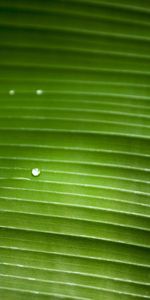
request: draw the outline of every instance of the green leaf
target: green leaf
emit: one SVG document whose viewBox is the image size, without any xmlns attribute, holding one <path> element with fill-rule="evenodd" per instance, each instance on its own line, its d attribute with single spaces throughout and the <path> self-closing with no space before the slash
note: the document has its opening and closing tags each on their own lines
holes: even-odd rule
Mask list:
<svg viewBox="0 0 150 300">
<path fill-rule="evenodd" d="M 150 299 L 150 197 L 150 79 L 150 2 L 146 0 L 105 0 L 64 0 L 46 1 L 36 0 L 0 0 L 0 161 L 0 298 L 5 300 L 88 299 L 119 300 Z"/>
</svg>

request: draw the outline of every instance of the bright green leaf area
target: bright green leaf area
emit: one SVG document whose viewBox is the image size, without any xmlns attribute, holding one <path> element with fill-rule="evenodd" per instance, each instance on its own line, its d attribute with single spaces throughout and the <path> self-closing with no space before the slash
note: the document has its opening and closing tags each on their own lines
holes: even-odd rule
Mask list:
<svg viewBox="0 0 150 300">
<path fill-rule="evenodd" d="M 0 0 L 0 7 L 0 299 L 9 300 L 50 300 L 63 299 L 86 300 L 119 300 L 150 299 L 150 82 L 150 0 L 129 0 L 43 0 Z M 33 168 L 38 168 L 40 172 L 39 176 L 32 176 Z"/>
</svg>

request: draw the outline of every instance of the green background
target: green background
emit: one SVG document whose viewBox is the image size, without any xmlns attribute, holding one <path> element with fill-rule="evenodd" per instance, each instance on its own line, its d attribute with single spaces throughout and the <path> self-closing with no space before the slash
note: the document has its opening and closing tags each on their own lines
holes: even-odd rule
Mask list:
<svg viewBox="0 0 150 300">
<path fill-rule="evenodd" d="M 129 0 L 67 0 L 25 0 L 0 0 L 0 298 L 6 300 L 84 299 L 103 300 L 119 300 L 150 299 L 150 234 L 150 180 L 150 84 L 150 0 Z M 41 173 L 37 178 L 32 176 L 32 168 L 39 168 Z M 40 95 L 36 94 L 37 89 L 44 92 Z M 10 90 L 14 90 L 14 95 L 10 95 Z"/>
</svg>

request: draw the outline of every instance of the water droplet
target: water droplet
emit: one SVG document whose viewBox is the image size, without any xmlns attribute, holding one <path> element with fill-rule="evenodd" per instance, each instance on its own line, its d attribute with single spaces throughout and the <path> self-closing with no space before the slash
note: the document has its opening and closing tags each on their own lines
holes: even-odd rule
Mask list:
<svg viewBox="0 0 150 300">
<path fill-rule="evenodd" d="M 40 174 L 40 170 L 38 168 L 34 168 L 33 170 L 32 168 L 32 175 L 35 176 L 39 176 Z"/>
<path fill-rule="evenodd" d="M 42 95 L 43 94 L 43 90 L 36 90 L 36 94 L 38 95 Z"/>
<path fill-rule="evenodd" d="M 9 95 L 14 95 L 15 94 L 15 90 L 10 90 L 9 93 Z"/>
</svg>

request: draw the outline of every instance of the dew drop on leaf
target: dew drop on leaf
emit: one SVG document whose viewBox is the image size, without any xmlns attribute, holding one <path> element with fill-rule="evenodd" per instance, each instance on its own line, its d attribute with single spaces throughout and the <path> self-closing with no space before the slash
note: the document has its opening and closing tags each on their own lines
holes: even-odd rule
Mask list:
<svg viewBox="0 0 150 300">
<path fill-rule="evenodd" d="M 36 89 L 36 94 L 39 95 L 43 94 L 43 90 L 39 90 L 41 89 L 37 90 Z"/>
<path fill-rule="evenodd" d="M 32 175 L 35 176 L 39 176 L 40 174 L 40 170 L 37 168 L 33 168 L 32 171 Z"/>
<path fill-rule="evenodd" d="M 9 93 L 9 95 L 14 95 L 15 94 L 15 90 L 10 90 Z"/>
</svg>

